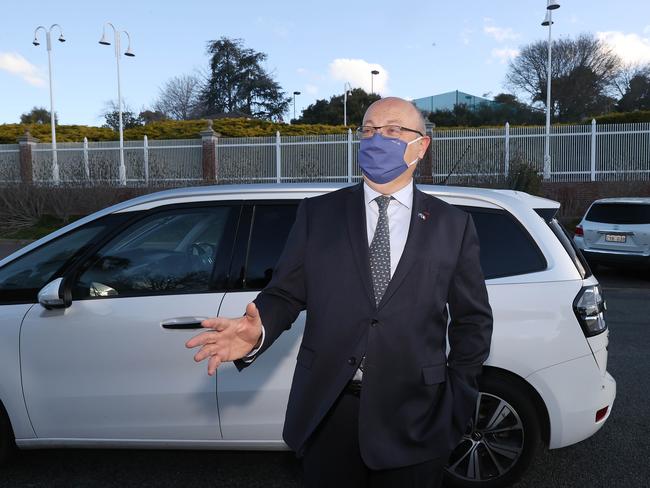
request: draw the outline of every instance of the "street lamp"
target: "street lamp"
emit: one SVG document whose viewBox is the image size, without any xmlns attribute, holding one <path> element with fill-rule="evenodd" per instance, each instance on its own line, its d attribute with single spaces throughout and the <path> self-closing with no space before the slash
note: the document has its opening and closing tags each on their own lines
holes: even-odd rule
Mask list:
<svg viewBox="0 0 650 488">
<path fill-rule="evenodd" d="M 344 126 L 347 126 L 347 105 L 348 89 L 351 97 L 352 94 L 352 88 L 349 82 L 345 82 L 344 85 Z"/>
<path fill-rule="evenodd" d="M 299 91 L 294 91 L 293 94 L 293 118 L 295 121 L 296 117 L 296 96 L 301 94 L 301 92 Z"/>
<path fill-rule="evenodd" d="M 108 45 L 112 44 L 107 39 L 105 31 L 106 25 L 108 25 L 113 29 L 114 35 L 115 53 L 117 69 L 118 99 L 119 127 L 119 141 L 120 157 L 119 174 L 120 184 L 126 185 L 126 172 L 124 158 L 123 127 L 122 108 L 121 86 L 120 77 L 120 66 L 119 62 L 121 49 L 120 45 L 121 35 L 122 33 L 126 34 L 128 41 L 127 51 L 123 54 L 129 57 L 133 57 L 136 55 L 131 51 L 130 40 L 130 34 L 126 31 L 119 31 L 112 23 L 108 22 L 103 26 L 102 38 L 100 39 L 99 43 L 103 45 Z"/>
<path fill-rule="evenodd" d="M 63 43 L 66 39 L 64 38 L 61 26 L 57 24 L 53 24 L 48 30 L 43 26 L 38 26 L 34 32 L 33 46 L 39 46 L 40 43 L 37 36 L 39 30 L 43 30 L 46 35 L 46 45 L 48 56 L 49 85 L 50 103 L 51 128 L 52 140 L 52 159 L 53 163 L 52 168 L 52 176 L 54 184 L 59 184 L 59 169 L 57 155 L 55 119 L 55 115 L 53 101 L 53 87 L 51 53 L 52 48 L 51 37 L 51 32 L 53 28 L 58 27 L 60 35 L 59 36 L 58 41 Z"/>
<path fill-rule="evenodd" d="M 553 23 L 552 18 L 552 11 L 557 9 L 561 6 L 553 0 L 547 0 L 547 10 L 545 18 L 541 25 L 544 26 L 548 26 L 548 46 L 547 75 L 547 88 L 546 111 L 546 129 L 545 138 L 544 161 L 544 166 L 543 170 L 544 174 L 544 179 L 550 179 L 550 165 L 551 161 L 550 152 L 550 114 L 551 106 L 551 59 L 552 51 L 551 28 Z"/>
<path fill-rule="evenodd" d="M 371 94 L 374 94 L 374 75 L 378 75 L 380 71 L 376 70 L 372 70 L 371 73 Z"/>
</svg>

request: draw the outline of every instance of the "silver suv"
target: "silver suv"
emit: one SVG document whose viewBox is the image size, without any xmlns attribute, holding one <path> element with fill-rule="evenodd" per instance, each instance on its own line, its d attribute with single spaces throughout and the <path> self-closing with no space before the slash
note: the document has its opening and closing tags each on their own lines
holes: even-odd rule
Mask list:
<svg viewBox="0 0 650 488">
<path fill-rule="evenodd" d="M 627 265 L 642 266 L 650 268 L 650 198 L 607 198 L 594 201 L 575 230 L 574 240 L 577 246 L 581 250 L 592 266 L 600 264 L 611 265 Z"/>
</svg>

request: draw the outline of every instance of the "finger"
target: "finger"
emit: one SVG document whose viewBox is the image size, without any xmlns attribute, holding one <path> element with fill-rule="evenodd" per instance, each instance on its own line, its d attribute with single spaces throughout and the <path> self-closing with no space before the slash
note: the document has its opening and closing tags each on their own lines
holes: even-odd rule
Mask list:
<svg viewBox="0 0 650 488">
<path fill-rule="evenodd" d="M 220 365 L 222 363 L 221 358 L 217 355 L 213 355 L 210 359 L 208 363 L 208 374 L 211 376 L 215 374 L 217 369 Z"/>
<path fill-rule="evenodd" d="M 249 318 L 254 320 L 258 318 L 259 316 L 259 312 L 254 302 L 251 302 L 247 304 L 245 315 Z"/>
<path fill-rule="evenodd" d="M 218 354 L 220 348 L 217 344 L 211 343 L 203 346 L 194 356 L 194 360 L 197 362 L 203 361 L 205 359 Z"/>
<path fill-rule="evenodd" d="M 235 319 L 215 317 L 211 319 L 207 319 L 201 322 L 202 327 L 212 329 L 219 332 L 223 331 L 232 326 L 235 321 Z"/>
<path fill-rule="evenodd" d="M 216 340 L 216 332 L 203 332 L 193 337 L 186 342 L 185 345 L 188 348 L 192 348 L 212 342 Z"/>
</svg>

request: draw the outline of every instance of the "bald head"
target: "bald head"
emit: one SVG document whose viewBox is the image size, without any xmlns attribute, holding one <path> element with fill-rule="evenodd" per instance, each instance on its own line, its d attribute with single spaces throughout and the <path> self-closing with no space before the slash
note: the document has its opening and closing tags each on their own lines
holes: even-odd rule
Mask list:
<svg viewBox="0 0 650 488">
<path fill-rule="evenodd" d="M 420 111 L 410 102 L 401 98 L 395 97 L 387 97 L 376 101 L 370 105 L 364 116 L 363 124 L 376 126 L 387 125 L 398 125 L 417 130 L 424 134 L 426 133 L 426 129 L 424 119 Z"/>
</svg>

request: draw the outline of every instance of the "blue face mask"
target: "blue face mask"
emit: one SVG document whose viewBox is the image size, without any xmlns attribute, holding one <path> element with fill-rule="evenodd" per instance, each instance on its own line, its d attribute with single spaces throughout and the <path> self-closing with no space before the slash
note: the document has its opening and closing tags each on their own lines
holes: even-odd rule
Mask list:
<svg viewBox="0 0 650 488">
<path fill-rule="evenodd" d="M 376 131 L 373 136 L 369 138 L 360 140 L 360 147 L 358 155 L 358 163 L 364 175 L 377 184 L 382 184 L 390 182 L 399 176 L 411 166 L 419 161 L 419 157 L 410 163 L 405 163 L 404 156 L 409 145 L 418 141 L 421 137 L 407 143 L 399 139 L 384 137 Z"/>
</svg>

